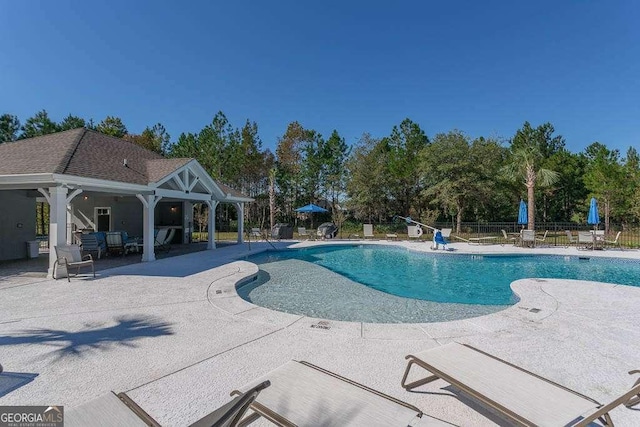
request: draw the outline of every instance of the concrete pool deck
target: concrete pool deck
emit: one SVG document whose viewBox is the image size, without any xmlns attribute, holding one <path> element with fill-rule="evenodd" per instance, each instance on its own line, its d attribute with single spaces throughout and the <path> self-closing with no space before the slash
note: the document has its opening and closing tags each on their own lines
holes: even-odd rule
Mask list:
<svg viewBox="0 0 640 427">
<path fill-rule="evenodd" d="M 229 392 L 291 359 L 308 361 L 417 406 L 426 413 L 458 425 L 485 426 L 505 423 L 440 381 L 423 386 L 424 393 L 406 393 L 400 386 L 406 355 L 453 341 L 471 344 L 605 403 L 628 390 L 635 380 L 626 372 L 640 368 L 640 288 L 582 281 L 523 279 L 511 285 L 522 301 L 504 311 L 470 319 L 449 322 L 417 324 L 377 324 L 331 321 L 271 311 L 248 303 L 235 295 L 235 283 L 256 274 L 257 266 L 238 258 L 270 248 L 265 242 L 242 245 L 101 271 L 96 279 L 52 281 L 40 278 L 0 277 L 0 361 L 6 372 L 0 375 L 0 405 L 57 404 L 73 407 L 110 391 L 125 391 L 162 425 L 187 425 L 229 400 Z M 574 248 L 545 248 L 527 249 L 496 245 L 475 246 L 454 242 L 455 253 L 503 253 L 622 257 L 640 260 L 640 251 L 579 251 Z M 617 407 L 611 414 L 617 426 L 640 426 L 640 408 Z M 392 244 L 429 252 L 430 242 L 405 242 L 367 241 L 366 244 Z M 324 242 L 278 242 L 278 248 L 316 245 Z"/>
</svg>

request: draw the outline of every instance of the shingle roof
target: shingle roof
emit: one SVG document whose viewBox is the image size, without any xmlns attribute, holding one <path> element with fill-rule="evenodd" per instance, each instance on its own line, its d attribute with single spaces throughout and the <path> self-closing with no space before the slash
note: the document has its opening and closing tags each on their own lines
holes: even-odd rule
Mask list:
<svg viewBox="0 0 640 427">
<path fill-rule="evenodd" d="M 214 180 L 224 194 L 233 196 L 234 197 L 247 198 L 247 196 L 243 194 L 239 191 L 232 188 L 218 181 Z"/>
<path fill-rule="evenodd" d="M 0 143 L 0 175 L 47 173 L 63 173 L 77 144 L 85 133 L 85 129 L 81 128 L 13 142 Z"/>
<path fill-rule="evenodd" d="M 41 173 L 60 174 L 145 185 L 157 182 L 195 159 L 187 158 L 174 158 L 168 159 L 157 153 L 123 139 L 106 135 L 86 128 L 80 128 L 37 137 L 0 144 L 0 175 L 36 174 Z M 247 198 L 243 194 L 223 184 L 216 182 L 224 193 L 236 197 Z"/>
<path fill-rule="evenodd" d="M 150 182 L 157 182 L 171 173 L 180 168 L 192 160 L 191 158 L 173 158 L 169 159 L 163 158 L 162 159 L 150 160 L 146 162 L 146 175 Z"/>
<path fill-rule="evenodd" d="M 47 173 L 65 174 L 69 175 L 145 185 L 160 180 L 192 159 L 166 159 L 161 155 L 128 141 L 83 128 L 79 128 L 38 137 L 0 144 L 0 175 Z M 127 166 L 123 165 L 125 158 Z"/>
</svg>

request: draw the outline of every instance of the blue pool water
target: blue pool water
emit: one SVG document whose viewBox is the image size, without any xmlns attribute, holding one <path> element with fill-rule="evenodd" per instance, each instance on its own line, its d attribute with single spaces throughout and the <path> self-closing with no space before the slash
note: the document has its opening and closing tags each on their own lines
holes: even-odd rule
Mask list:
<svg viewBox="0 0 640 427">
<path fill-rule="evenodd" d="M 324 246 L 293 250 L 271 251 L 247 258 L 260 266 L 261 273 L 258 281 L 237 291 L 242 297 L 259 305 L 293 313 L 344 320 L 395 322 L 448 320 L 475 316 L 497 311 L 518 301 L 510 288 L 511 282 L 523 278 L 560 278 L 589 280 L 636 286 L 640 286 L 640 265 L 638 261 L 557 256 L 489 256 L 421 253 L 395 247 L 361 246 Z M 360 302 L 359 297 L 374 301 L 377 306 L 373 310 Z M 414 309 L 424 313 L 402 313 Z M 380 313 L 388 307 L 389 313 Z"/>
</svg>

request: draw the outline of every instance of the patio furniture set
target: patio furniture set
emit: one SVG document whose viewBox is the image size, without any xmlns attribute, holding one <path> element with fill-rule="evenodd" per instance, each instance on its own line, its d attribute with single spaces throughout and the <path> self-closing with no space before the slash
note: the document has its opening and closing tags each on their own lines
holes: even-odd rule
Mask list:
<svg viewBox="0 0 640 427">
<path fill-rule="evenodd" d="M 400 386 L 408 391 L 437 380 L 442 380 L 471 397 L 482 406 L 497 414 L 513 425 L 532 426 L 587 426 L 597 422 L 604 426 L 613 426 L 610 411 L 622 404 L 630 408 L 640 403 L 640 378 L 631 388 L 608 403 L 604 404 L 534 373 L 468 345 L 453 342 L 405 357 L 408 361 Z M 307 362 L 292 360 L 261 377 L 231 392 L 234 399 L 192 424 L 192 427 L 215 426 L 245 426 L 262 417 L 277 426 L 414 426 L 448 426 L 452 424 L 428 415 L 414 406 Z M 90 425 L 93 420 L 100 419 L 108 423 L 101 425 L 157 426 L 161 425 L 124 393 L 110 393 L 70 410 L 65 416 L 66 426 Z M 411 382 L 406 382 L 410 372 L 415 366 L 430 374 L 425 377 Z M 629 374 L 639 374 L 640 370 L 633 370 Z"/>
<path fill-rule="evenodd" d="M 96 253 L 96 258 L 100 259 L 102 255 L 113 254 L 126 255 L 130 253 L 138 253 L 143 246 L 141 239 L 128 237 L 126 232 L 97 232 L 80 234 L 81 244 L 61 245 L 55 246 L 57 260 L 53 266 L 56 271 L 55 278 L 65 277 L 70 281 L 71 275 L 78 276 L 82 267 L 91 267 L 94 279 L 95 277 L 94 259 L 92 253 Z M 175 229 L 162 228 L 155 231 L 154 249 L 169 251 L 171 242 L 175 234 Z M 63 267 L 64 272 L 56 270 Z M 74 274 L 70 269 L 76 270 Z"/>
</svg>

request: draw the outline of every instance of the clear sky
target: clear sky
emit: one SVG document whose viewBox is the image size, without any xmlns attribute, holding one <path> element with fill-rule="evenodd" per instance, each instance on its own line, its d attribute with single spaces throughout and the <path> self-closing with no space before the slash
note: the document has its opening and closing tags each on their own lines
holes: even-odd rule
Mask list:
<svg viewBox="0 0 640 427">
<path fill-rule="evenodd" d="M 595 140 L 621 150 L 640 145 L 640 2 L 636 1 L 406 1 L 288 0 L 266 1 L 156 1 L 150 0 L 68 1 L 0 0 L 0 113 L 17 114 L 22 122 L 44 107 L 57 122 L 70 113 L 99 121 L 109 114 L 121 117 L 131 133 L 139 133 L 146 127 L 161 121 L 175 140 L 181 132 L 197 132 L 210 122 L 215 112 L 222 110 L 234 126 L 241 127 L 247 118 L 257 122 L 264 145 L 271 148 L 293 120 L 328 137 L 334 128 L 352 144 L 365 132 L 381 138 L 407 116 L 420 125 L 430 137 L 457 128 L 472 136 L 511 137 L 525 120 L 535 125 L 550 121 L 565 138 L 569 149 L 578 152 Z"/>
</svg>

